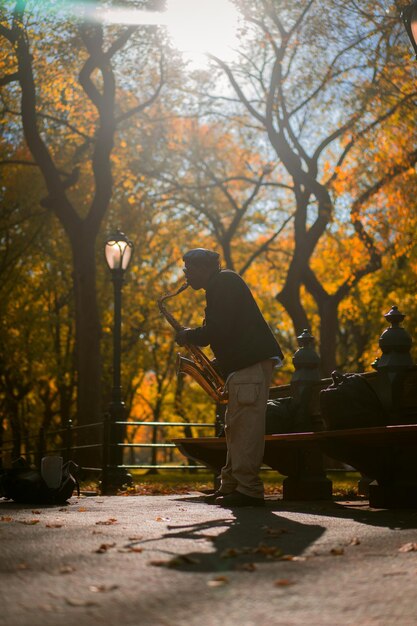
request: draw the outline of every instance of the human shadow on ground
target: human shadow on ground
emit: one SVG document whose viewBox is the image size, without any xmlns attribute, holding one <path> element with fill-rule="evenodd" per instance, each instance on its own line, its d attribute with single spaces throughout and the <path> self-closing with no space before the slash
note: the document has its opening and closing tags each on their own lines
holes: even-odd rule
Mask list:
<svg viewBox="0 0 417 626">
<path fill-rule="evenodd" d="M 221 573 L 232 570 L 252 571 L 258 563 L 270 562 L 276 560 L 297 560 L 306 548 L 316 541 L 326 531 L 324 526 L 312 524 L 303 524 L 280 516 L 275 503 L 270 501 L 264 508 L 245 507 L 238 509 L 216 509 L 222 512 L 222 517 L 184 525 L 168 525 L 166 532 L 155 540 L 141 541 L 137 545 L 149 547 L 154 541 L 169 540 L 191 540 L 195 544 L 195 540 L 206 540 L 202 551 L 183 552 L 179 554 L 157 549 L 161 554 L 170 556 L 170 560 L 153 563 L 184 571 Z M 181 498 L 181 502 L 194 502 L 201 505 L 202 497 L 198 498 Z"/>
<path fill-rule="evenodd" d="M 369 503 L 367 499 L 359 499 L 343 501 L 339 499 L 328 502 L 304 502 L 298 501 L 296 502 L 280 501 L 279 509 L 283 512 L 291 512 L 345 519 L 350 519 L 359 523 L 379 527 L 383 527 L 391 529 L 417 529 L 417 509 L 374 509 L 369 507 Z"/>
</svg>

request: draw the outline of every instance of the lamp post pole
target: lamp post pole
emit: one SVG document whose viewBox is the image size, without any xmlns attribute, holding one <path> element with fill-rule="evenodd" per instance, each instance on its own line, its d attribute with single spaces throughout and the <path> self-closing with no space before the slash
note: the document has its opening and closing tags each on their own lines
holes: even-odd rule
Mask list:
<svg viewBox="0 0 417 626">
<path fill-rule="evenodd" d="M 113 338 L 113 383 L 111 401 L 111 405 L 115 410 L 119 408 L 123 409 L 124 414 L 124 403 L 122 400 L 121 375 L 121 318 L 122 296 L 122 289 L 124 282 L 124 272 L 121 268 L 112 269 L 112 279 L 114 291 L 114 315 Z"/>
<path fill-rule="evenodd" d="M 113 382 L 109 412 L 110 422 L 108 426 L 108 456 L 107 460 L 108 466 L 105 470 L 106 474 L 103 487 L 103 492 L 114 493 L 124 485 L 133 483 L 132 477 L 125 468 L 121 467 L 123 460 L 123 446 L 117 445 L 123 442 L 125 431 L 125 426 L 118 423 L 125 420 L 125 405 L 122 398 L 121 373 L 121 322 L 122 300 L 122 289 L 124 282 L 124 274 L 129 264 L 133 250 L 133 245 L 123 233 L 117 231 L 106 239 L 105 246 L 105 258 L 111 272 L 114 291 L 113 355 Z"/>
</svg>

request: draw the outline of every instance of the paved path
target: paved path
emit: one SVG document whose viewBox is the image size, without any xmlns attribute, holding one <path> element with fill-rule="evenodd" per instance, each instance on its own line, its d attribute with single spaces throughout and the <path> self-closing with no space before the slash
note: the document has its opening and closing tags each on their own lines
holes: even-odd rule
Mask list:
<svg viewBox="0 0 417 626">
<path fill-rule="evenodd" d="M 73 626 L 96 625 L 107 626 L 292 626 L 308 624 L 315 626 L 417 626 L 417 550 L 417 511 L 372 511 L 365 502 L 291 503 L 270 499 L 265 509 L 249 508 L 232 511 L 203 503 L 200 493 L 176 496 L 96 497 L 72 498 L 67 507 L 26 507 L 0 500 L 0 624 L 6 626 Z"/>
</svg>

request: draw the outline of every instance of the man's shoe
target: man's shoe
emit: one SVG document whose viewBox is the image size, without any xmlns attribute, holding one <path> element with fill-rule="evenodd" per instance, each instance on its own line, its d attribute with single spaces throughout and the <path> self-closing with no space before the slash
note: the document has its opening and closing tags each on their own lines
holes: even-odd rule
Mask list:
<svg viewBox="0 0 417 626">
<path fill-rule="evenodd" d="M 244 507 L 248 506 L 263 507 L 265 506 L 264 498 L 260 498 L 249 496 L 237 491 L 234 491 L 229 494 L 217 497 L 215 501 L 215 504 L 225 508 Z"/>
<path fill-rule="evenodd" d="M 216 504 L 216 500 L 217 498 L 225 496 L 226 494 L 218 490 L 213 493 L 205 496 L 204 498 L 204 502 L 208 504 Z"/>
</svg>

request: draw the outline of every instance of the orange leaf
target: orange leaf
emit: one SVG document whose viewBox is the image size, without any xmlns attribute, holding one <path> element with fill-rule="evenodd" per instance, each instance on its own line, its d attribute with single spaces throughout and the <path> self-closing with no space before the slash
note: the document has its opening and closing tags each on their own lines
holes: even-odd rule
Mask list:
<svg viewBox="0 0 417 626">
<path fill-rule="evenodd" d="M 93 552 L 99 553 L 99 554 L 107 552 L 108 550 L 116 545 L 115 542 L 114 543 L 108 544 L 104 543 L 100 545 L 100 547 L 96 550 Z"/>
<path fill-rule="evenodd" d="M 222 586 L 229 583 L 229 581 L 228 577 L 224 576 L 217 576 L 207 582 L 207 585 L 211 587 L 217 587 Z"/>
<path fill-rule="evenodd" d="M 274 581 L 274 585 L 279 587 L 282 586 L 288 586 L 296 584 L 294 583 L 296 582 L 289 579 L 278 579 Z"/>
</svg>

